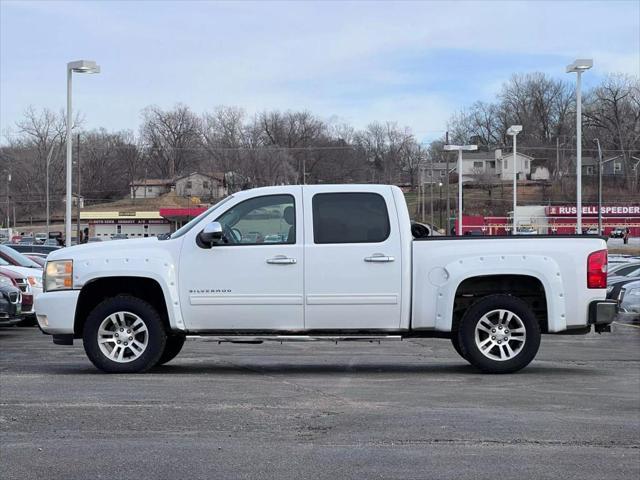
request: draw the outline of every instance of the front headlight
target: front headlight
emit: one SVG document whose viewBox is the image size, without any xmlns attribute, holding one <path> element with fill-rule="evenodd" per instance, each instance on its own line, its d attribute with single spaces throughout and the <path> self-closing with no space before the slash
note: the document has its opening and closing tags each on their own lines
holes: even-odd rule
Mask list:
<svg viewBox="0 0 640 480">
<path fill-rule="evenodd" d="M 31 286 L 32 287 L 38 288 L 42 288 L 42 279 L 34 276 L 30 276 L 26 278 L 28 282 Z"/>
<path fill-rule="evenodd" d="M 44 291 L 67 290 L 72 289 L 73 281 L 73 260 L 61 260 L 59 261 L 51 261 L 47 262 L 43 280 L 44 286 Z"/>
</svg>

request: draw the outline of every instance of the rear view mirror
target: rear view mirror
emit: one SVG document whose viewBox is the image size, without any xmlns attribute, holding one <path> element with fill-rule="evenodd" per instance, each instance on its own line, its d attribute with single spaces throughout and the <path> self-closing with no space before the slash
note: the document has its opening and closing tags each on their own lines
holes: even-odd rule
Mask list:
<svg viewBox="0 0 640 480">
<path fill-rule="evenodd" d="M 218 222 L 214 221 L 206 225 L 203 230 L 199 233 L 197 238 L 199 246 L 206 248 L 210 248 L 215 245 L 221 243 L 223 239 L 223 230 L 222 225 Z"/>
</svg>

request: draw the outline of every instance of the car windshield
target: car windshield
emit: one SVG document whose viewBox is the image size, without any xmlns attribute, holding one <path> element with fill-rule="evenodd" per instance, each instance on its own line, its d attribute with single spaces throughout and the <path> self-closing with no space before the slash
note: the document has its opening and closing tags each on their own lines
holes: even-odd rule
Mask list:
<svg viewBox="0 0 640 480">
<path fill-rule="evenodd" d="M 10 258 L 13 262 L 19 266 L 23 267 L 32 268 L 40 268 L 42 267 L 33 261 L 10 247 L 4 246 L 0 246 L 0 251 L 5 255 Z"/>
<path fill-rule="evenodd" d="M 227 202 L 234 196 L 230 195 L 212 206 L 204 212 L 199 215 L 188 222 L 175 232 L 166 238 L 175 239 L 180 237 L 184 235 L 189 231 L 204 218 L 215 209 Z"/>
</svg>

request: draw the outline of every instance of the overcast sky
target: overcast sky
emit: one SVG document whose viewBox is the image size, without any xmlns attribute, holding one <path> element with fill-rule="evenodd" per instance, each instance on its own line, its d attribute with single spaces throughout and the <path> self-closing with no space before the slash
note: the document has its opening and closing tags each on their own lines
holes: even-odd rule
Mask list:
<svg viewBox="0 0 640 480">
<path fill-rule="evenodd" d="M 594 58 L 594 69 L 585 75 L 586 86 L 611 71 L 640 75 L 640 1 L 438 2 L 236 2 L 232 3 L 151 1 L 36 2 L 0 0 L 0 130 L 6 133 L 29 105 L 59 110 L 65 106 L 65 63 L 78 59 L 94 59 L 103 67 L 100 76 L 80 75 L 74 76 L 74 107 L 83 112 L 86 128 L 138 129 L 141 108 L 153 104 L 168 108 L 180 101 L 199 113 L 219 105 L 237 105 L 251 114 L 266 109 L 308 109 L 327 120 L 350 123 L 359 128 L 374 120 L 391 120 L 410 127 L 421 141 L 441 135 L 451 114 L 477 99 L 491 99 L 501 83 L 517 72 L 542 71 L 558 77 L 573 80 L 563 69 L 576 58 Z"/>
</svg>

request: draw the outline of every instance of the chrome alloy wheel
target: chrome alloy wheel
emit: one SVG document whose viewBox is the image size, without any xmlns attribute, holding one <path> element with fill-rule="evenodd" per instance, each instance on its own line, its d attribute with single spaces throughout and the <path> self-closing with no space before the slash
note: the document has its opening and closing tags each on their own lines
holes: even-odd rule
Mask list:
<svg viewBox="0 0 640 480">
<path fill-rule="evenodd" d="M 113 361 L 120 363 L 127 363 L 139 358 L 146 349 L 149 341 L 149 335 L 146 324 L 140 317 L 133 313 L 124 311 L 120 311 L 112 314 L 105 318 L 100 325 L 98 330 L 97 337 L 98 344 L 101 351 L 106 357 Z"/>
<path fill-rule="evenodd" d="M 520 353 L 524 346 L 526 341 L 526 329 L 520 317 L 511 311 L 503 309 L 499 309 L 490 311 L 481 317 L 477 323 L 475 329 L 475 341 L 478 348 L 486 357 L 492 360 L 501 361 L 511 360 Z"/>
</svg>

